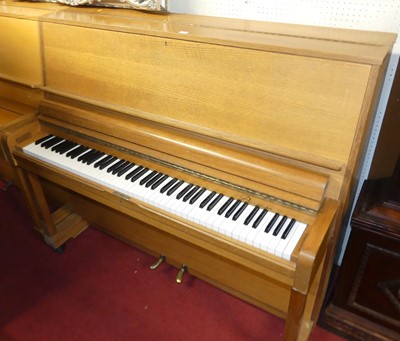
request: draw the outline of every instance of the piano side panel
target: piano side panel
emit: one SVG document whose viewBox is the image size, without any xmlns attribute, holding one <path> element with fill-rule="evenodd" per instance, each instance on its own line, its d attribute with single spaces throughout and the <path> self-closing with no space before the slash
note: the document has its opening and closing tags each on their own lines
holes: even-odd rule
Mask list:
<svg viewBox="0 0 400 341">
<path fill-rule="evenodd" d="M 9 161 L 12 159 L 8 144 L 4 142 L 5 135 L 33 120 L 39 110 L 37 108 L 39 100 L 43 97 L 41 91 L 38 89 L 34 89 L 11 82 L 4 81 L 0 79 L 0 178 L 3 178 L 8 181 L 11 180 L 15 180 L 14 170 Z"/>
<path fill-rule="evenodd" d="M 342 164 L 347 162 L 370 73 L 370 65 L 284 54 L 211 44 L 86 28 L 43 22 L 46 69 L 48 90 L 67 94 L 108 106 L 112 105 L 123 110 L 136 109 L 130 113 L 200 132 L 265 150 L 272 150 L 277 146 L 277 150 L 292 151 L 315 160 L 327 159 Z"/>
<path fill-rule="evenodd" d="M 38 87 L 43 85 L 43 75 L 40 33 L 38 17 L 60 9 L 62 7 L 52 4 L 35 4 L 21 1 L 4 0 L 0 2 L 0 141 L 0 176 L 2 175 L 8 180 L 15 178 L 14 169 L 9 162 L 11 160 L 9 147 L 4 141 L 5 135 L 24 124 L 30 122 L 37 113 L 39 101 L 43 99 L 43 93 Z"/>
<path fill-rule="evenodd" d="M 8 81 L 4 81 L 0 79 L 0 107 L 9 109 L 15 112 L 22 114 L 29 113 L 33 110 L 37 111 L 39 103 L 43 98 L 43 94 L 41 90 L 32 88 L 28 86 L 22 85 Z"/>
<path fill-rule="evenodd" d="M 18 18 L 4 17 L 0 17 L 0 56 L 0 77 L 20 83 L 32 86 L 37 86 L 42 84 L 42 64 L 40 52 L 40 46 L 39 23 L 35 20 L 27 20 Z"/>
</svg>

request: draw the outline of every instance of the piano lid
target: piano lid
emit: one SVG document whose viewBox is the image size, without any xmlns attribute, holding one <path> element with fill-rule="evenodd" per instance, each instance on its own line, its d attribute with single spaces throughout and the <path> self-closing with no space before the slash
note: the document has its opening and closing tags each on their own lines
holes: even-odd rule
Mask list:
<svg viewBox="0 0 400 341">
<path fill-rule="evenodd" d="M 78 8 L 68 8 L 58 13 L 49 14 L 41 18 L 42 21 L 60 23 L 130 33 L 141 34 L 185 40 L 211 43 L 277 52 L 304 55 L 312 55 L 316 57 L 381 65 L 385 58 L 388 47 L 392 46 L 396 38 L 396 34 L 348 29 L 308 26 L 304 25 L 272 23 L 261 21 L 214 17 L 196 15 L 148 13 L 139 11 L 126 11 L 118 9 Z"/>
</svg>

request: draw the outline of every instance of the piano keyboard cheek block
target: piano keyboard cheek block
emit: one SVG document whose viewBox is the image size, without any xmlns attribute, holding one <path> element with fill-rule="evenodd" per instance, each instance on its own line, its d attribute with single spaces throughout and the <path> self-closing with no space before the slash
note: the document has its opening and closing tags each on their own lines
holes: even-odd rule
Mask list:
<svg viewBox="0 0 400 341">
<path fill-rule="evenodd" d="M 178 268 L 176 282 L 184 281 L 186 271 L 285 319 L 285 340 L 306 340 L 315 324 L 324 296 L 343 215 L 347 207 L 368 127 L 395 35 L 387 33 L 367 32 L 171 14 L 160 16 L 140 12 L 68 8 L 39 18 L 41 24 L 45 74 L 44 98 L 41 102 L 39 115 L 35 121 L 8 135 L 6 141 L 14 159 L 35 227 L 51 247 L 61 250 L 68 239 L 76 236 L 90 224 L 155 255 L 154 270 L 165 260 Z M 47 203 L 55 196 L 65 204 L 52 213 Z"/>
</svg>

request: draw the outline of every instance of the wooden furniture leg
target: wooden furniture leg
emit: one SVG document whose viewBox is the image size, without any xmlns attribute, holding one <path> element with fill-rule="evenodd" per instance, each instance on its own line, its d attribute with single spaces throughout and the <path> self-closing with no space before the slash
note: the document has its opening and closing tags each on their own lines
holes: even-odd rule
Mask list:
<svg viewBox="0 0 400 341">
<path fill-rule="evenodd" d="M 39 177 L 29 172 L 24 172 L 19 169 L 18 174 L 26 201 L 36 228 L 42 235 L 47 244 L 57 251 L 63 251 L 66 241 L 71 238 L 74 238 L 88 227 L 88 223 L 80 216 L 73 211 L 70 205 L 66 204 L 54 212 L 51 212 Z"/>
</svg>

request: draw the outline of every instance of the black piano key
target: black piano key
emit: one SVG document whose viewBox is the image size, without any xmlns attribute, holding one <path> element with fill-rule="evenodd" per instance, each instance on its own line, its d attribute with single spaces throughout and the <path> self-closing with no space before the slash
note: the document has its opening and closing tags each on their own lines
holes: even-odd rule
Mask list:
<svg viewBox="0 0 400 341">
<path fill-rule="evenodd" d="M 107 172 L 110 173 L 115 169 L 117 168 L 125 162 L 126 161 L 122 159 L 117 162 L 113 164 L 108 168 L 107 167 Z"/>
<path fill-rule="evenodd" d="M 222 215 L 224 212 L 229 206 L 233 201 L 234 199 L 231 197 L 226 200 L 226 201 L 221 207 L 218 211 L 218 215 Z"/>
<path fill-rule="evenodd" d="M 157 171 L 153 171 L 149 174 L 145 176 L 147 177 L 145 177 L 140 181 L 140 185 L 144 185 L 159 173 Z"/>
<path fill-rule="evenodd" d="M 190 189 L 190 190 L 183 198 L 183 202 L 186 202 L 198 191 L 199 187 L 200 186 L 194 186 L 194 187 Z"/>
<path fill-rule="evenodd" d="M 67 140 L 64 140 L 64 141 L 52 147 L 51 150 L 52 151 L 58 152 L 59 149 L 65 147 L 66 143 L 67 144 L 71 142 Z"/>
<path fill-rule="evenodd" d="M 199 198 L 206 190 L 206 188 L 200 188 L 200 190 L 190 199 L 189 204 L 191 205 L 195 203 Z"/>
<path fill-rule="evenodd" d="M 221 194 L 217 194 L 219 195 L 215 198 L 214 198 L 212 202 L 208 205 L 206 210 L 209 211 L 211 211 L 223 197 L 223 195 Z"/>
<path fill-rule="evenodd" d="M 165 193 L 165 191 L 169 190 L 171 187 L 172 186 L 177 182 L 178 182 L 178 179 L 176 178 L 171 179 L 166 185 L 164 185 L 160 191 L 161 194 Z"/>
<path fill-rule="evenodd" d="M 256 205 L 245 220 L 243 224 L 247 226 L 252 220 L 258 211 L 259 209 L 258 205 L 257 207 Z"/>
<path fill-rule="evenodd" d="M 123 175 L 135 166 L 135 164 L 134 163 L 130 163 L 127 165 L 122 169 L 118 172 L 117 176 L 120 177 Z"/>
<path fill-rule="evenodd" d="M 148 172 L 149 170 L 149 169 L 145 167 L 142 169 L 131 178 L 131 182 L 134 182 L 144 175 L 144 174 Z"/>
<path fill-rule="evenodd" d="M 268 224 L 266 228 L 265 227 L 265 232 L 268 233 L 269 233 L 269 232 L 274 225 L 276 221 L 279 217 L 279 215 L 280 214 L 276 213 L 275 214 L 271 220 Z"/>
<path fill-rule="evenodd" d="M 201 203 L 199 207 L 201 208 L 201 209 L 205 207 L 216 194 L 216 192 L 214 191 L 210 193 Z"/>
<path fill-rule="evenodd" d="M 233 221 L 237 221 L 237 220 L 246 208 L 248 205 L 248 203 L 244 202 L 242 204 L 233 217 Z"/>
<path fill-rule="evenodd" d="M 71 150 L 66 154 L 66 157 L 71 157 L 71 159 L 74 155 L 78 155 L 88 149 L 87 147 L 80 145 L 78 147 Z"/>
<path fill-rule="evenodd" d="M 91 165 L 92 164 L 101 158 L 105 156 L 105 153 L 103 152 L 98 152 L 94 155 L 88 160 L 86 162 L 87 165 Z"/>
<path fill-rule="evenodd" d="M 72 150 L 68 153 L 67 152 L 67 157 L 70 157 L 71 159 L 75 159 L 75 158 L 89 150 L 89 148 L 84 146 L 81 146 Z"/>
<path fill-rule="evenodd" d="M 83 163 L 84 163 L 88 164 L 92 159 L 97 157 L 101 152 L 97 150 L 93 149 L 92 152 L 83 159 Z"/>
<path fill-rule="evenodd" d="M 108 166 L 117 160 L 117 157 L 113 156 L 106 161 L 102 162 L 98 168 L 100 169 L 98 170 L 103 170 Z"/>
<path fill-rule="evenodd" d="M 130 164 L 130 162 L 125 160 L 120 160 L 123 161 L 121 164 L 117 165 L 116 166 L 112 171 L 113 176 L 114 175 L 117 174 L 120 170 L 124 169 L 126 166 Z"/>
<path fill-rule="evenodd" d="M 128 180 L 130 179 L 143 169 L 145 168 L 143 166 L 139 166 L 136 168 L 131 172 L 126 175 L 125 179 Z"/>
<path fill-rule="evenodd" d="M 78 146 L 78 144 L 74 142 L 70 141 L 67 146 L 66 144 L 63 148 L 58 150 L 58 152 L 61 156 L 62 155 L 67 152 Z"/>
<path fill-rule="evenodd" d="M 152 190 L 154 190 L 164 182 L 169 176 L 165 174 L 162 177 L 156 181 L 151 187 Z"/>
<path fill-rule="evenodd" d="M 85 153 L 80 155 L 77 160 L 80 162 L 85 163 L 87 159 L 91 157 L 95 152 L 96 154 L 96 150 L 94 149 L 90 149 Z"/>
<path fill-rule="evenodd" d="M 36 145 L 40 144 L 53 137 L 55 136 L 51 134 L 48 135 L 43 137 L 35 141 L 35 145 Z"/>
<path fill-rule="evenodd" d="M 183 180 L 180 180 L 170 188 L 167 192 L 167 196 L 171 196 L 174 192 L 180 188 L 184 182 Z"/>
<path fill-rule="evenodd" d="M 178 194 L 177 193 L 176 199 L 179 200 L 194 186 L 191 184 L 186 185 Z"/>
<path fill-rule="evenodd" d="M 164 174 L 162 173 L 157 173 L 154 177 L 145 184 L 145 187 L 148 188 L 152 186 L 155 182 L 164 176 Z"/>
<path fill-rule="evenodd" d="M 41 144 L 41 147 L 45 147 L 43 148 L 48 149 L 58 143 L 62 141 L 63 139 L 59 137 L 56 136 L 52 138 Z"/>
<path fill-rule="evenodd" d="M 291 220 L 283 233 L 281 237 L 282 239 L 286 239 L 288 235 L 292 229 L 296 221 L 295 219 L 291 219 Z"/>
<path fill-rule="evenodd" d="M 287 219 L 287 217 L 285 216 L 283 216 L 280 221 L 276 227 L 273 232 L 273 235 L 276 236 L 278 235 Z"/>
<path fill-rule="evenodd" d="M 239 206 L 241 202 L 240 200 L 236 200 L 234 204 L 229 208 L 225 215 L 226 218 L 229 218 L 236 210 L 238 206 L 239 208 Z"/>
<path fill-rule="evenodd" d="M 257 228 L 268 212 L 268 210 L 267 209 L 263 209 L 255 221 L 252 226 L 252 228 Z"/>
<path fill-rule="evenodd" d="M 114 156 L 108 155 L 105 156 L 105 157 L 95 163 L 94 168 L 96 168 L 100 167 L 102 163 L 106 162 Z"/>
</svg>

